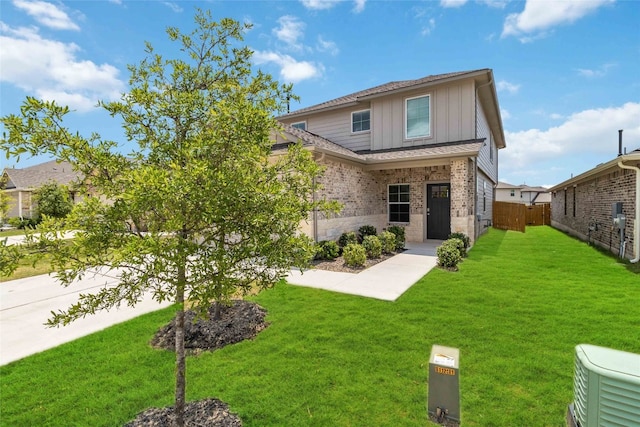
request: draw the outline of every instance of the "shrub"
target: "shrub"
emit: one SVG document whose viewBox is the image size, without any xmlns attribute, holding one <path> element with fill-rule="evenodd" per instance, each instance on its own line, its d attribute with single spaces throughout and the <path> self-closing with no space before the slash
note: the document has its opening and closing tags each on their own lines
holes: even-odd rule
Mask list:
<svg viewBox="0 0 640 427">
<path fill-rule="evenodd" d="M 396 238 L 396 250 L 399 250 L 404 249 L 405 245 L 405 228 L 401 226 L 389 226 L 386 230 L 394 234 Z"/>
<path fill-rule="evenodd" d="M 375 236 L 377 235 L 377 231 L 375 227 L 371 225 L 365 225 L 360 227 L 358 231 L 359 233 L 359 238 L 360 242 L 364 241 L 365 236 Z"/>
<path fill-rule="evenodd" d="M 458 247 L 458 243 L 454 241 L 457 240 L 462 244 L 463 243 L 459 239 L 445 240 L 437 249 L 438 265 L 445 268 L 452 269 L 457 269 L 457 265 L 462 259 L 459 248 Z"/>
<path fill-rule="evenodd" d="M 347 245 L 352 244 L 356 244 L 357 242 L 357 237 L 356 233 L 352 231 L 353 232 L 346 232 L 341 235 L 338 241 L 338 246 L 339 244 L 340 248 L 345 248 Z"/>
<path fill-rule="evenodd" d="M 464 252 L 463 256 L 466 256 L 466 251 L 470 246 L 470 238 L 465 234 L 461 232 L 457 232 L 450 234 L 448 237 L 448 239 L 456 238 L 462 240 L 464 244 L 465 254 Z"/>
<path fill-rule="evenodd" d="M 18 217 L 8 218 L 8 223 L 12 226 L 18 229 L 34 229 L 38 225 L 38 221 L 36 219 L 30 218 L 26 218 L 22 219 Z"/>
<path fill-rule="evenodd" d="M 393 253 L 396 249 L 396 235 L 388 231 L 383 231 L 378 237 L 381 243 L 382 247 L 382 252 L 386 254 Z"/>
<path fill-rule="evenodd" d="M 364 266 L 366 262 L 366 253 L 365 248 L 361 245 L 354 243 L 350 243 L 343 248 L 343 255 L 344 261 L 347 266 L 354 267 Z"/>
<path fill-rule="evenodd" d="M 316 259 L 332 260 L 336 259 L 339 255 L 339 249 L 338 244 L 334 241 L 321 241 L 316 244 Z"/>
<path fill-rule="evenodd" d="M 466 256 L 466 252 L 465 247 L 463 240 L 462 240 L 458 238 L 450 238 L 446 241 L 448 241 L 457 248 L 460 253 L 461 258 L 463 258 Z"/>
<path fill-rule="evenodd" d="M 362 244 L 366 252 L 367 257 L 371 259 L 372 258 L 379 258 L 382 252 L 382 245 L 378 237 L 374 235 L 368 235 L 364 237 Z"/>
</svg>

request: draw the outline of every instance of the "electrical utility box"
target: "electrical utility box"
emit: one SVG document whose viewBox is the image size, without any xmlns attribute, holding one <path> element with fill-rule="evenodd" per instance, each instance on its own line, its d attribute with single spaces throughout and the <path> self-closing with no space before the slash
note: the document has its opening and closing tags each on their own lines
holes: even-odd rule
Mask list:
<svg viewBox="0 0 640 427">
<path fill-rule="evenodd" d="M 619 216 L 623 214 L 623 202 L 615 202 L 613 203 L 612 204 L 612 219 L 616 219 Z"/>
<path fill-rule="evenodd" d="M 460 423 L 460 403 L 459 380 L 459 349 L 437 345 L 433 345 L 431 352 L 429 364 L 428 397 L 428 409 L 429 415 L 436 417 L 441 416 L 444 418 Z"/>
</svg>

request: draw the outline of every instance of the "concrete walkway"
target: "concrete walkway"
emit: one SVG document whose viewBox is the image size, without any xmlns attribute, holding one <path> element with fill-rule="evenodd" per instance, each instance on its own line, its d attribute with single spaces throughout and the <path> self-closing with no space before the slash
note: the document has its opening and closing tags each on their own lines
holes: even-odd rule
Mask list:
<svg viewBox="0 0 640 427">
<path fill-rule="evenodd" d="M 442 242 L 438 240 L 433 240 L 423 243 L 406 243 L 407 250 L 358 273 L 335 272 L 317 269 L 301 271 L 297 270 L 292 271 L 287 278 L 288 283 L 296 285 L 310 287 L 390 301 L 394 301 L 435 266 L 437 262 L 436 249 Z"/>
</svg>

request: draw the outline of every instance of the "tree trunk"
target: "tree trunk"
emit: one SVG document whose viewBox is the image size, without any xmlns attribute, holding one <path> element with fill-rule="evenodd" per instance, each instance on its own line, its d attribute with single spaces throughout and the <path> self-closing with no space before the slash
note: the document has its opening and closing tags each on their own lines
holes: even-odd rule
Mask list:
<svg viewBox="0 0 640 427">
<path fill-rule="evenodd" d="M 214 313 L 213 320 L 216 321 L 221 319 L 221 304 L 219 301 L 215 301 L 214 304 Z"/>
<path fill-rule="evenodd" d="M 178 274 L 179 278 L 176 293 L 176 303 L 178 307 L 176 315 L 175 342 L 176 364 L 175 412 L 175 425 L 178 427 L 184 427 L 184 419 L 186 380 L 186 370 L 185 347 L 184 343 L 185 327 L 184 292 L 186 278 L 185 269 L 183 266 L 178 269 Z"/>
</svg>

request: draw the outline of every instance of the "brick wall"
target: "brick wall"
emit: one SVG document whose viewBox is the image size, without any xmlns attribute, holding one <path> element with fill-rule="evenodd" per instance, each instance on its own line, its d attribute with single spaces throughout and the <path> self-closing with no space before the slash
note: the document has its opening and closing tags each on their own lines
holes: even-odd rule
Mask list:
<svg viewBox="0 0 640 427">
<path fill-rule="evenodd" d="M 474 206 L 474 177 L 472 163 L 467 159 L 455 159 L 451 161 L 451 232 L 463 232 L 473 240 L 475 239 L 474 226 L 475 219 Z"/>
<path fill-rule="evenodd" d="M 635 172 L 614 167 L 595 177 L 553 193 L 551 211 L 552 225 L 581 239 L 590 241 L 618 255 L 620 244 L 620 231 L 613 228 L 612 213 L 612 204 L 616 202 L 623 202 L 623 213 L 627 219 L 625 230 L 625 237 L 628 241 L 625 251 L 626 257 L 631 258 L 635 257 L 633 250 L 633 236 L 635 212 Z"/>
<path fill-rule="evenodd" d="M 335 240 L 345 231 L 357 231 L 361 225 L 374 225 L 379 232 L 390 225 L 387 215 L 388 184 L 410 184 L 410 222 L 405 224 L 407 241 L 422 241 L 424 237 L 424 192 L 426 182 L 450 182 L 451 168 L 449 164 L 427 167 L 373 171 L 365 171 L 361 166 L 325 159 L 321 162 L 326 169 L 320 181 L 324 188 L 317 195 L 341 202 L 344 207 L 340 213 L 327 218 L 322 213 L 318 213 L 317 235 L 318 240 Z M 313 217 L 303 226 L 303 230 L 312 237 L 313 233 Z"/>
</svg>

